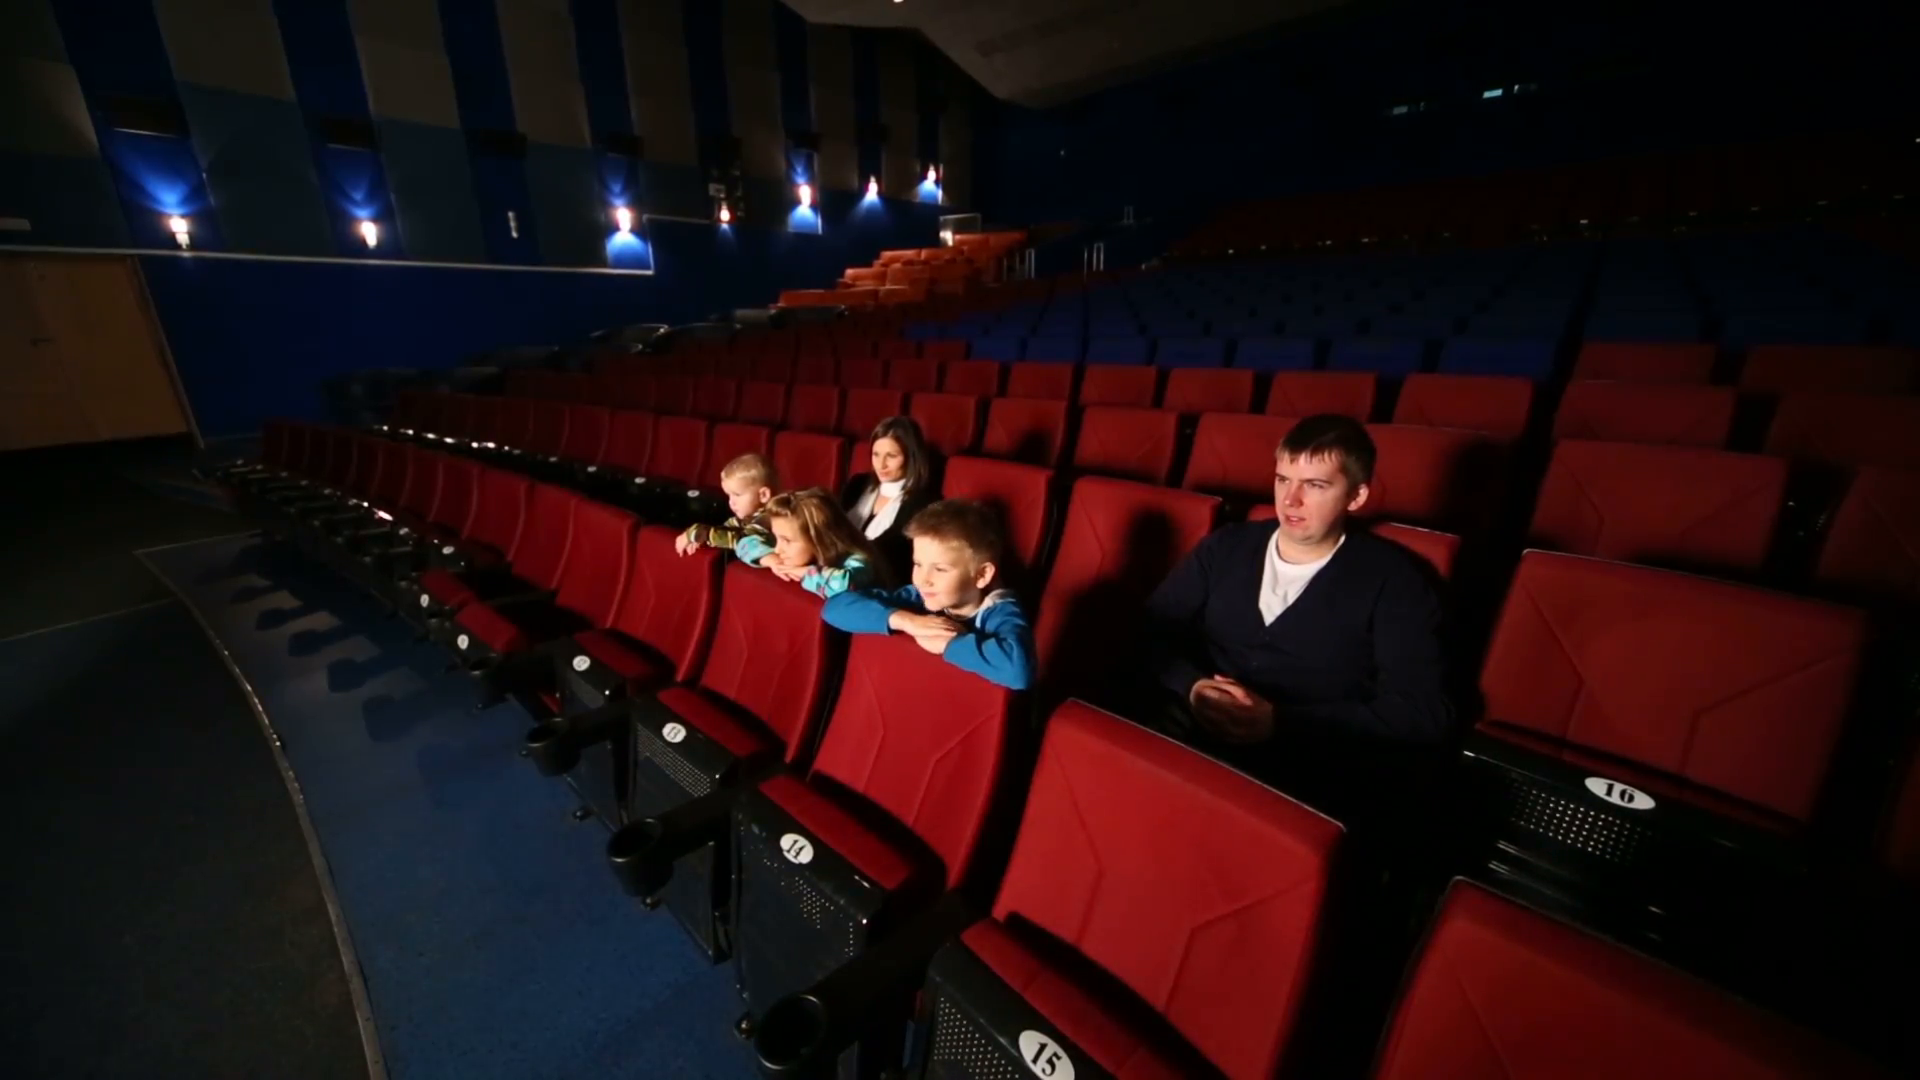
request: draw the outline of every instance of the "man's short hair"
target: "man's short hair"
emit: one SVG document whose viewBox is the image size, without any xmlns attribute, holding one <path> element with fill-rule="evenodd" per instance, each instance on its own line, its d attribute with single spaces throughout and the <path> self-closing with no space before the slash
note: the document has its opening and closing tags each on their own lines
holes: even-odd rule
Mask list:
<svg viewBox="0 0 1920 1080">
<path fill-rule="evenodd" d="M 1334 459 L 1353 488 L 1371 484 L 1377 457 L 1376 446 L 1362 423 L 1346 415 L 1322 414 L 1301 419 L 1285 436 L 1276 451 L 1276 457 L 1290 457 L 1307 460 Z"/>
<path fill-rule="evenodd" d="M 755 487 L 777 488 L 779 483 L 777 467 L 762 454 L 749 452 L 738 456 L 728 462 L 721 470 L 722 480 L 742 478 Z"/>
<path fill-rule="evenodd" d="M 920 511 L 907 524 L 905 534 L 910 538 L 926 538 L 961 547 L 967 551 L 976 564 L 989 563 L 1000 564 L 1005 548 L 1004 532 L 997 514 L 983 503 L 966 499 L 948 499 L 933 503 Z"/>
</svg>

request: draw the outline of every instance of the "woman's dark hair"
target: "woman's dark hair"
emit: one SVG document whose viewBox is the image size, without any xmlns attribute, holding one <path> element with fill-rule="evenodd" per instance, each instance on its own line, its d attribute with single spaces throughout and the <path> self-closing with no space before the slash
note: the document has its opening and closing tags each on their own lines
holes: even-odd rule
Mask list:
<svg viewBox="0 0 1920 1080">
<path fill-rule="evenodd" d="M 872 432 L 871 443 L 884 438 L 891 439 L 901 447 L 905 459 L 904 472 L 904 494 L 926 491 L 931 481 L 933 468 L 932 453 L 917 422 L 911 417 L 902 415 L 889 417 L 881 421 Z"/>
</svg>

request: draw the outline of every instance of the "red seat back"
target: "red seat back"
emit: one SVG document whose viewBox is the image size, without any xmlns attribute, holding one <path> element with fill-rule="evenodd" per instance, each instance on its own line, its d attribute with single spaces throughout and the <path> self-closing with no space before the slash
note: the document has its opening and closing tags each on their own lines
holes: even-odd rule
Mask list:
<svg viewBox="0 0 1920 1080">
<path fill-rule="evenodd" d="M 707 472 L 712 475 L 702 477 L 700 487 L 717 487 L 719 483 L 719 472 L 730 462 L 741 455 L 749 453 L 771 456 L 773 432 L 770 428 L 752 424 L 718 423 L 712 427 L 707 458 Z"/>
<path fill-rule="evenodd" d="M 1905 348 L 1876 346 L 1773 346 L 1755 346 L 1750 350 L 1740 377 L 1740 387 L 1749 392 L 1779 393 L 1806 391 L 1885 394 L 1903 394 L 1920 390 L 1920 351 Z"/>
<path fill-rule="evenodd" d="M 562 458 L 572 462 L 588 464 L 600 464 L 606 453 L 611 421 L 611 410 L 601 405 L 568 405 L 568 422 L 566 438 L 560 453 Z"/>
<path fill-rule="evenodd" d="M 439 476 L 429 517 L 432 522 L 459 535 L 488 542 L 503 554 L 510 551 L 519 526 L 519 518 L 524 509 L 525 487 L 519 490 L 517 502 L 508 497 L 497 512 L 504 522 L 482 528 L 477 518 L 482 501 L 483 467 L 469 460 L 448 455 L 437 455 Z M 488 533 L 504 536 L 504 543 L 496 543 L 486 539 Z M 503 485 L 497 493 L 505 497 L 507 490 Z M 511 520 L 503 520 L 510 507 Z"/>
<path fill-rule="evenodd" d="M 792 380 L 796 385 L 814 385 L 831 386 L 836 385 L 837 369 L 837 360 L 831 352 L 803 352 L 796 361 Z"/>
<path fill-rule="evenodd" d="M 1656 344 L 1591 342 L 1584 345 L 1579 354 L 1572 377 L 1575 381 L 1602 380 L 1650 383 L 1705 385 L 1710 382 L 1715 359 L 1715 346 L 1700 344 Z"/>
<path fill-rule="evenodd" d="M 671 374 L 655 377 L 651 410 L 660 415 L 693 416 L 693 406 L 696 383 L 692 376 Z"/>
<path fill-rule="evenodd" d="M 783 742 L 789 763 L 809 752 L 828 686 L 831 631 L 820 617 L 820 600 L 806 592 L 737 560 L 724 559 L 722 594 L 710 647 L 699 677 L 699 686 L 753 716 Z"/>
<path fill-rule="evenodd" d="M 886 362 L 876 357 L 858 356 L 843 356 L 839 363 L 837 384 L 848 389 L 883 389 L 886 385 L 885 370 Z"/>
<path fill-rule="evenodd" d="M 764 381 L 755 381 L 743 384 L 738 404 L 737 417 L 742 422 L 778 427 L 785 421 L 788 389 L 783 383 Z"/>
<path fill-rule="evenodd" d="M 918 341 L 894 338 L 877 340 L 872 350 L 874 356 L 891 364 L 897 361 L 918 359 L 920 355 L 920 346 Z"/>
<path fill-rule="evenodd" d="M 1403 425 L 1367 425 L 1378 452 L 1371 494 L 1361 514 L 1463 532 L 1475 532 L 1486 528 L 1501 500 L 1507 479 L 1508 456 L 1506 442 L 1474 432 Z"/>
<path fill-rule="evenodd" d="M 1058 467 L 1065 445 L 1068 404 L 1062 400 L 997 398 L 990 405 L 980 451 L 985 456 L 1007 459 L 1050 468 Z"/>
<path fill-rule="evenodd" d="M 652 413 L 638 410 L 616 410 L 611 413 L 607 446 L 603 459 L 605 465 L 636 475 L 645 475 L 654 439 L 656 418 Z"/>
<path fill-rule="evenodd" d="M 1179 414 L 1155 409 L 1113 406 L 1092 406 L 1083 411 L 1071 463 L 1076 470 L 1163 485 L 1170 477 L 1177 442 Z"/>
<path fill-rule="evenodd" d="M 846 391 L 838 433 L 854 438 L 868 437 L 881 420 L 904 413 L 904 395 L 896 391 L 877 389 L 850 389 Z"/>
<path fill-rule="evenodd" d="M 367 497 L 369 502 L 378 507 L 390 510 L 400 505 L 408 488 L 414 466 L 413 449 L 405 444 L 370 438 L 369 443 L 377 456 L 377 466 Z"/>
<path fill-rule="evenodd" d="M 732 420 L 737 410 L 740 383 L 738 379 L 718 376 L 703 376 L 696 380 L 692 414 L 712 421 Z"/>
<path fill-rule="evenodd" d="M 793 386 L 788 394 L 787 425 L 791 430 L 833 434 L 838 433 L 842 403 L 842 391 L 830 385 L 801 384 Z"/>
<path fill-rule="evenodd" d="M 687 557 L 677 555 L 674 548 L 678 531 L 662 525 L 640 526 L 633 539 L 630 577 L 609 625 L 659 653 L 673 665 L 675 682 L 692 682 L 697 675 L 711 639 L 720 598 L 721 573 L 728 559 L 724 553 L 703 546 Z"/>
<path fill-rule="evenodd" d="M 1732 388 L 1697 385 L 1595 381 L 1569 383 L 1555 415 L 1553 434 L 1556 439 L 1579 439 L 1717 448 L 1726 445 L 1735 415 L 1736 393 Z"/>
<path fill-rule="evenodd" d="M 980 400 L 968 395 L 932 393 L 915 393 L 910 398 L 908 414 L 919 424 L 928 444 L 946 458 L 971 452 L 975 444 L 980 425 Z"/>
<path fill-rule="evenodd" d="M 999 363 L 989 360 L 950 360 L 945 363 L 942 388 L 947 393 L 967 394 L 990 399 L 999 396 L 1002 378 L 1002 369 Z"/>
<path fill-rule="evenodd" d="M 1175 565 L 1213 528 L 1220 504 L 1214 497 L 1101 477 L 1084 477 L 1074 484 L 1057 550 L 1048 574 L 1035 631 L 1036 653 L 1048 683 L 1062 693 L 1082 692 L 1085 684 L 1114 664 L 1127 662 L 1124 646 L 1134 639 L 1145 599 Z"/>
<path fill-rule="evenodd" d="M 837 496 L 846 478 L 846 440 L 838 436 L 804 432 L 785 431 L 775 434 L 773 442 L 773 458 L 784 490 L 800 490 L 818 486 Z"/>
<path fill-rule="evenodd" d="M 1450 580 L 1462 539 L 1455 534 L 1386 522 L 1371 522 L 1365 527 L 1375 536 L 1392 541 L 1420 559 L 1444 582 Z M 1247 515 L 1247 521 L 1263 521 L 1276 519 L 1277 515 L 1272 503 L 1263 503 L 1252 508 Z"/>
<path fill-rule="evenodd" d="M 782 384 L 792 381 L 794 372 L 794 361 L 792 355 L 763 354 L 753 358 L 750 367 L 750 378 L 755 381 Z"/>
<path fill-rule="evenodd" d="M 1052 471 L 1041 467 L 977 457 L 958 456 L 948 460 L 942 484 L 943 497 L 978 500 L 990 506 L 999 514 L 1015 567 L 1031 571 L 1037 567 L 1048 529 Z"/>
<path fill-rule="evenodd" d="M 966 360 L 969 352 L 968 342 L 961 340 L 924 341 L 921 345 L 920 354 L 923 358 L 949 364 Z"/>
<path fill-rule="evenodd" d="M 1518 438 L 1526 429 L 1533 402 L 1534 386 L 1533 380 L 1506 376 L 1415 374 L 1406 377 L 1394 412 L 1394 423 L 1460 429 L 1479 432 L 1502 438 Z"/>
<path fill-rule="evenodd" d="M 1077 403 L 1083 406 L 1106 405 L 1150 408 L 1154 403 L 1159 371 L 1154 367 L 1127 365 L 1091 365 L 1084 370 L 1078 393 Z"/>
<path fill-rule="evenodd" d="M 532 483 L 526 499 L 524 517 L 510 556 L 513 573 L 523 580 L 544 589 L 557 589 L 565 566 L 575 504 L 580 501 L 578 496 L 566 490 L 552 485 Z"/>
<path fill-rule="evenodd" d="M 645 474 L 648 478 L 664 478 L 693 487 L 699 487 L 708 480 L 706 467 L 709 421 L 687 416 L 662 415 L 656 418 L 653 442 Z"/>
<path fill-rule="evenodd" d="M 1067 702 L 1049 719 L 1014 850 L 993 909 L 996 920 L 1019 918 L 1074 949 L 1123 983 L 1229 1077 L 1271 1077 L 1293 1028 L 1310 974 L 1331 865 L 1343 831 L 1338 824 L 1190 749 L 1081 702 Z"/>
<path fill-rule="evenodd" d="M 442 455 L 417 446 L 407 448 L 408 461 L 407 480 L 398 502 L 399 509 L 422 520 L 430 520 L 439 493 L 443 463 Z"/>
<path fill-rule="evenodd" d="M 495 402 L 493 434 L 487 441 L 496 442 L 501 446 L 524 449 L 528 447 L 533 427 L 536 403 L 527 399 L 501 398 Z"/>
<path fill-rule="evenodd" d="M 886 387 L 890 389 L 913 394 L 939 391 L 940 367 L 938 360 L 910 358 L 889 360 Z"/>
<path fill-rule="evenodd" d="M 1230 413 L 1210 413 L 1200 417 L 1181 487 L 1226 496 L 1240 500 L 1271 500 L 1274 485 L 1276 453 L 1280 442 L 1296 422 L 1294 418 Z"/>
<path fill-rule="evenodd" d="M 1787 464 L 1783 459 L 1691 447 L 1671 447 L 1562 440 L 1556 447 L 1537 501 L 1530 532 L 1530 543 L 1553 550 L 1617 560 L 1717 572 L 1757 572 L 1765 559 L 1785 495 Z"/>
<path fill-rule="evenodd" d="M 1781 397 L 1765 446 L 1768 453 L 1838 465 L 1881 466 L 1913 470 L 1920 469 L 1920 439 L 1914 436 L 1920 429 L 1920 397 L 1890 397 L 1836 393 L 1798 393 Z"/>
<path fill-rule="evenodd" d="M 1012 693 L 931 655 L 901 635 L 855 635 L 849 651 L 844 680 L 813 766 L 813 775 L 826 777 L 857 793 L 911 829 L 943 861 L 946 885 L 956 888 L 966 877 L 1002 777 Z"/>
<path fill-rule="evenodd" d="M 612 378 L 606 381 L 609 404 L 613 407 L 651 411 L 656 405 L 657 377 L 652 375 L 635 375 Z"/>
<path fill-rule="evenodd" d="M 1069 363 L 1017 362 L 1008 366 L 1006 393 L 1008 397 L 1032 399 L 1067 401 L 1072 400 L 1076 368 Z"/>
<path fill-rule="evenodd" d="M 1668 773 L 1803 822 L 1810 816 L 1850 702 L 1866 636 L 1866 619 L 1856 610 L 1712 579 L 1588 558 L 1534 551 L 1524 555 L 1500 617 L 1480 678 L 1488 718 Z"/>
<path fill-rule="evenodd" d="M 1443 900 L 1387 1034 L 1374 1080 L 1600 1080 L 1625 1074 L 1652 1080 L 1712 1077 L 1775 1080 L 1836 1080 L 1874 1075 L 1847 1054 L 1688 975 L 1501 897 L 1477 885 L 1457 881 Z"/>
<path fill-rule="evenodd" d="M 1868 467 L 1857 471 L 1829 527 L 1819 559 L 1815 577 L 1824 586 L 1844 592 L 1861 600 L 1920 608 L 1920 472 Z"/>
<path fill-rule="evenodd" d="M 440 425 L 432 432 L 448 440 L 471 441 L 476 437 L 474 433 L 478 426 L 477 414 L 479 399 L 472 395 L 448 393 L 442 407 Z"/>
<path fill-rule="evenodd" d="M 537 401 L 529 405 L 530 414 L 528 434 L 523 448 L 532 454 L 544 457 L 558 456 L 564 451 L 568 431 L 569 415 L 568 406 L 558 401 Z"/>
<path fill-rule="evenodd" d="M 1245 412 L 1251 409 L 1254 395 L 1254 372 L 1248 370 L 1184 368 L 1169 371 L 1161 408 L 1182 413 Z"/>
<path fill-rule="evenodd" d="M 1364 422 L 1370 419 L 1377 391 L 1377 376 L 1372 373 L 1344 372 L 1281 372 L 1274 375 L 1264 411 L 1269 415 L 1299 417 L 1327 414 L 1343 415 Z"/>
<path fill-rule="evenodd" d="M 573 521 L 555 603 L 560 607 L 574 612 L 599 627 L 609 625 L 627 590 L 633 558 L 638 519 L 630 513 L 601 502 L 575 497 L 572 515 Z"/>
</svg>

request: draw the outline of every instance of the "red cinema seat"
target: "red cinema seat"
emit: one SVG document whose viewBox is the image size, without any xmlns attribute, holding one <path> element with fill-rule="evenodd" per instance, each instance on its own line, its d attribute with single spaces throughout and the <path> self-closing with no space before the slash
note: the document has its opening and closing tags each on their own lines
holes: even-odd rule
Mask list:
<svg viewBox="0 0 1920 1080">
<path fill-rule="evenodd" d="M 1836 393 L 1792 393 L 1781 398 L 1767 436 L 1765 452 L 1802 460 L 1842 466 L 1879 466 L 1911 470 L 1920 469 L 1920 439 L 1914 436 L 1920 429 L 1920 397 L 1897 397 Z"/>
<path fill-rule="evenodd" d="M 950 364 L 967 360 L 969 352 L 968 342 L 960 340 L 923 341 L 920 351 L 920 357 L 946 364 Z"/>
<path fill-rule="evenodd" d="M 669 813 L 715 791 L 735 791 L 773 762 L 800 763 L 811 752 L 832 669 L 831 631 L 820 618 L 818 599 L 765 572 L 735 562 L 725 562 L 723 592 L 707 653 L 695 677 L 671 685 L 631 713 L 629 739 L 633 754 L 626 820 L 637 823 Z M 678 860 L 664 885 L 644 884 L 631 871 L 631 849 L 645 837 L 644 826 L 622 830 L 607 849 L 627 889 L 656 896 L 714 961 L 727 958 L 727 946 L 719 918 L 732 894 L 731 843 L 725 828 Z M 780 656 L 782 663 L 767 664 L 768 656 Z"/>
<path fill-rule="evenodd" d="M 931 1025 L 928 1075 L 1017 1076 L 1053 1068 L 1056 1074 L 1170 1078 L 1204 1075 L 1253 1080 L 1272 1076 L 1295 1028 L 1312 968 L 1332 861 L 1343 834 L 1340 825 L 1190 749 L 1080 702 L 1067 702 L 1049 719 L 1013 854 L 989 918 L 976 922 L 934 956 L 921 998 Z M 1085 980 L 1078 966 L 1061 963 L 1047 946 L 1065 947 L 1119 984 Z"/>
<path fill-rule="evenodd" d="M 1156 409 L 1112 406 L 1093 406 L 1082 412 L 1071 464 L 1076 471 L 1116 477 L 1154 484 L 1164 484 L 1169 480 L 1176 448 L 1179 414 Z"/>
<path fill-rule="evenodd" d="M 598 707 L 615 697 L 676 682 L 692 681 L 705 657 L 719 603 L 721 574 L 727 562 L 726 554 L 707 547 L 683 558 L 674 549 L 679 530 L 648 524 L 635 532 L 628 582 L 606 627 L 584 631 L 573 636 L 573 647 L 561 655 L 562 669 L 585 677 L 561 683 L 568 701 L 562 712 L 573 713 Z"/>
<path fill-rule="evenodd" d="M 938 360 L 909 358 L 889 360 L 886 388 L 911 394 L 938 392 L 940 375 L 940 365 Z"/>
<path fill-rule="evenodd" d="M 1294 418 L 1234 413 L 1209 413 L 1200 417 L 1181 487 L 1222 496 L 1236 506 L 1272 501 L 1275 481 L 1276 454 L 1281 441 L 1297 422 Z"/>
<path fill-rule="evenodd" d="M 719 473 L 730 462 L 742 455 L 752 453 L 771 458 L 773 433 L 770 428 L 754 424 L 732 423 L 716 423 L 711 428 L 707 457 L 707 470 L 711 475 L 703 477 L 697 487 L 716 491 L 720 488 Z"/>
<path fill-rule="evenodd" d="M 536 401 L 529 406 L 530 414 L 526 439 L 521 449 L 533 456 L 550 459 L 558 458 L 563 452 L 567 438 L 569 418 L 569 406 L 556 401 Z"/>
<path fill-rule="evenodd" d="M 1076 369 L 1071 363 L 1017 362 L 1008 365 L 1006 396 L 1014 398 L 1054 400 L 1065 402 L 1072 400 Z"/>
<path fill-rule="evenodd" d="M 879 339 L 873 349 L 874 355 L 892 365 L 895 361 L 916 360 L 920 358 L 920 343 L 914 340 L 900 339 Z M 903 390 L 908 388 L 894 387 Z"/>
<path fill-rule="evenodd" d="M 694 416 L 696 381 L 693 377 L 685 375 L 661 375 L 654 380 L 654 394 L 650 409 L 661 416 Z"/>
<path fill-rule="evenodd" d="M 794 380 L 794 361 L 791 355 L 764 354 L 753 358 L 749 370 L 750 381 L 772 383 L 784 385 Z"/>
<path fill-rule="evenodd" d="M 460 659 L 471 667 L 529 650 L 538 645 L 608 624 L 627 585 L 638 521 L 634 516 L 617 508 L 562 492 L 547 485 L 537 485 L 530 505 L 528 530 L 547 537 L 559 537 L 558 569 L 549 558 L 532 563 L 516 554 L 513 570 L 527 584 L 552 593 L 552 599 L 501 604 L 482 596 L 455 610 L 444 633 Z M 551 539 L 538 546 L 541 553 L 552 550 Z M 519 686 L 500 686 L 501 690 L 514 691 Z M 563 525 L 563 512 L 572 523 Z"/>
<path fill-rule="evenodd" d="M 967 395 L 928 393 L 916 393 L 911 396 L 907 412 L 920 426 L 928 444 L 947 458 L 973 451 L 980 427 L 980 399 Z"/>
<path fill-rule="evenodd" d="M 1047 685 L 1057 696 L 1078 695 L 1096 699 L 1116 672 L 1125 671 L 1142 626 L 1144 601 L 1172 569 L 1212 529 L 1219 515 L 1219 500 L 1199 494 L 1103 477 L 1083 477 L 1074 484 L 1042 597 L 1035 632 L 1036 654 Z"/>
<path fill-rule="evenodd" d="M 463 444 L 475 441 L 481 422 L 482 398 L 475 395 L 449 393 L 443 411 L 441 430 L 435 433 L 444 441 Z"/>
<path fill-rule="evenodd" d="M 544 587 L 557 577 L 571 520 L 572 493 L 536 483 L 503 469 L 481 468 L 469 530 L 455 543 L 447 543 L 429 553 L 431 565 L 401 587 L 399 610 L 420 624 L 430 623 L 484 595 L 516 595 Z"/>
<path fill-rule="evenodd" d="M 783 383 L 754 381 L 742 385 L 736 413 L 737 419 L 742 422 L 777 427 L 781 426 L 786 417 L 788 389 Z"/>
<path fill-rule="evenodd" d="M 980 453 L 987 456 L 1051 468 L 1058 467 L 1065 448 L 1068 404 L 1064 401 L 1014 398 L 996 398 L 990 404 Z"/>
<path fill-rule="evenodd" d="M 1369 424 L 1366 428 L 1376 444 L 1377 460 L 1370 496 L 1361 514 L 1468 534 L 1487 528 L 1506 487 L 1508 458 L 1506 442 L 1474 432 L 1403 425 Z"/>
<path fill-rule="evenodd" d="M 876 943 L 900 920 L 967 879 L 1001 787 L 1012 701 L 1010 692 L 930 655 L 903 636 L 854 635 L 848 653 L 844 681 L 807 777 L 779 772 L 734 802 L 732 836 L 739 875 L 735 890 L 735 974 L 748 1016 L 757 1018 L 778 999 L 806 989 Z M 898 1041 L 884 1039 L 878 1058 L 900 1061 Z"/>
<path fill-rule="evenodd" d="M 535 402 L 523 399 L 494 398 L 486 400 L 492 408 L 482 410 L 491 414 L 490 423 L 484 426 L 487 434 L 482 441 L 493 447 L 520 449 L 526 446 L 533 423 Z"/>
<path fill-rule="evenodd" d="M 1529 535 L 1532 546 L 1614 560 L 1721 574 L 1758 572 L 1766 558 L 1785 497 L 1788 469 L 1784 459 L 1698 448 L 1562 440 L 1558 443 L 1538 496 Z"/>
<path fill-rule="evenodd" d="M 1378 377 L 1372 373 L 1346 372 L 1279 372 L 1274 375 L 1264 410 L 1267 415 L 1301 417 L 1328 414 L 1347 416 L 1364 423 L 1370 419 L 1376 397 Z"/>
<path fill-rule="evenodd" d="M 792 387 L 789 393 L 787 408 L 787 427 L 792 430 L 828 434 L 838 433 L 842 404 L 842 391 L 836 387 L 825 385 L 801 384 Z"/>
<path fill-rule="evenodd" d="M 848 390 L 864 389 L 879 390 L 886 387 L 886 361 L 876 357 L 854 356 L 842 356 L 839 361 L 836 384 Z"/>
<path fill-rule="evenodd" d="M 646 475 L 646 467 L 651 455 L 657 418 L 647 411 L 618 409 L 611 412 L 605 454 L 601 466 L 622 478 Z"/>
<path fill-rule="evenodd" d="M 903 414 L 906 396 L 896 391 L 876 389 L 851 389 L 846 391 L 838 433 L 856 439 L 868 437 L 882 420 Z"/>
<path fill-rule="evenodd" d="M 1460 537 L 1454 534 L 1388 522 L 1376 521 L 1367 523 L 1366 528 L 1374 535 L 1391 541 L 1406 549 L 1427 564 L 1442 582 L 1450 581 L 1461 543 Z M 1263 521 L 1276 519 L 1277 514 L 1270 502 L 1253 507 L 1247 514 L 1247 521 Z"/>
<path fill-rule="evenodd" d="M 696 379 L 692 415 L 715 421 L 732 420 L 737 412 L 740 383 L 738 379 L 718 376 L 703 376 Z"/>
<path fill-rule="evenodd" d="M 1015 570 L 1023 571 L 1019 580 L 1030 581 L 1029 575 L 1037 568 L 1047 534 L 1053 473 L 1049 468 L 978 457 L 956 456 L 947 461 L 942 484 L 943 497 L 977 500 L 995 509 L 1001 520 Z"/>
<path fill-rule="evenodd" d="M 1687 1080 L 1708 1076 L 1729 1080 L 1842 1080 L 1876 1075 L 1847 1053 L 1754 1008 L 1705 982 L 1464 881 L 1456 881 L 1443 899 L 1387 1032 L 1374 1080 L 1608 1080 L 1625 1072 L 1646 1080 Z"/>
<path fill-rule="evenodd" d="M 707 477 L 707 452 L 710 425 L 706 420 L 688 416 L 663 415 L 656 417 L 652 444 L 644 474 L 650 481 L 667 481 L 678 487 L 699 487 Z"/>
<path fill-rule="evenodd" d="M 566 437 L 559 454 L 562 460 L 580 465 L 599 465 L 603 460 L 607 450 L 613 410 L 600 406 L 575 404 L 567 406 L 568 414 Z"/>
<path fill-rule="evenodd" d="M 869 330 L 864 332 L 841 332 L 833 334 L 830 343 L 832 349 L 837 356 L 843 359 L 851 358 L 865 360 L 877 358 L 881 342 Z"/>
<path fill-rule="evenodd" d="M 1534 384 L 1530 379 L 1503 376 L 1415 374 L 1406 377 L 1395 409 L 1394 423 L 1476 431 L 1501 438 L 1517 438 L 1525 432 L 1532 407 Z"/>
<path fill-rule="evenodd" d="M 658 377 L 650 375 L 612 377 L 601 380 L 607 389 L 607 401 L 614 407 L 649 411 L 653 409 L 657 392 Z"/>
<path fill-rule="evenodd" d="M 1590 342 L 1583 346 L 1577 358 L 1572 377 L 1574 381 L 1595 380 L 1647 383 L 1703 385 L 1710 383 L 1715 359 L 1715 346 L 1702 344 L 1650 344 Z"/>
<path fill-rule="evenodd" d="M 1170 411 L 1185 413 L 1232 412 L 1244 413 L 1251 409 L 1254 395 L 1254 372 L 1247 370 L 1183 368 L 1169 371 L 1161 407 Z"/>
<path fill-rule="evenodd" d="M 1740 377 L 1740 389 L 1760 393 L 1790 393 L 1804 391 L 1897 395 L 1920 391 L 1920 352 L 1907 348 L 1871 346 L 1798 346 L 1776 345 L 1751 347 Z"/>
<path fill-rule="evenodd" d="M 830 493 L 838 493 L 846 479 L 846 440 L 838 436 L 806 432 L 784 431 L 775 434 L 773 445 L 774 462 L 784 490 L 801 490 L 819 486 Z"/>
<path fill-rule="evenodd" d="M 1826 533 L 1815 575 L 1821 586 L 1842 593 L 1861 603 L 1920 609 L 1920 472 L 1869 467 L 1856 471 Z"/>
<path fill-rule="evenodd" d="M 1123 406 L 1147 408 L 1154 406 L 1159 370 L 1149 366 L 1123 365 L 1090 365 L 1083 373 L 1078 392 L 1077 404 L 1083 406 Z"/>
<path fill-rule="evenodd" d="M 992 360 L 953 360 L 945 362 L 942 384 L 943 392 L 965 394 L 988 399 L 996 398 L 1001 393 L 1002 365 Z"/>
<path fill-rule="evenodd" d="M 1732 388 L 1701 385 L 1592 381 L 1569 383 L 1556 413 L 1553 434 L 1555 438 L 1718 448 L 1726 445 L 1732 426 L 1737 396 Z"/>
<path fill-rule="evenodd" d="M 838 360 L 830 353 L 822 352 L 802 352 L 795 363 L 792 381 L 795 385 L 809 385 L 832 386 L 837 385 Z"/>
</svg>

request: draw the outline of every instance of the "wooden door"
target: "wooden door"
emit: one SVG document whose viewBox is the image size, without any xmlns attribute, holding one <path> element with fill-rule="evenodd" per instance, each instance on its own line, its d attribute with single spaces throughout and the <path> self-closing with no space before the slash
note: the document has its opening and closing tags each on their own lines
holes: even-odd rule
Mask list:
<svg viewBox="0 0 1920 1080">
<path fill-rule="evenodd" d="M 185 433 L 190 429 L 156 321 L 152 318 L 134 260 L 127 257 L 0 255 L 0 450 Z"/>
</svg>

